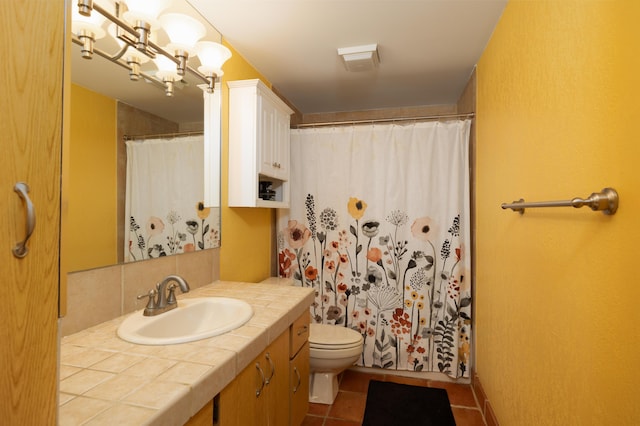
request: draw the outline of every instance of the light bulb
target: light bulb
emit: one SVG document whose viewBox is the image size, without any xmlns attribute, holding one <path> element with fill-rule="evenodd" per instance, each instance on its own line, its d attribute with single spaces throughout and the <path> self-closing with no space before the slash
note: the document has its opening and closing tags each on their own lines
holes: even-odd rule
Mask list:
<svg viewBox="0 0 640 426">
<path fill-rule="evenodd" d="M 169 13 L 161 16 L 159 20 L 161 26 L 168 35 L 170 42 L 166 48 L 176 51 L 184 51 L 194 55 L 196 43 L 206 34 L 206 30 L 203 24 L 196 19 L 187 15 L 175 13 Z"/>
<path fill-rule="evenodd" d="M 231 51 L 221 44 L 209 41 L 203 41 L 198 43 L 196 47 L 197 51 L 197 55 L 202 65 L 198 69 L 200 72 L 206 75 L 210 75 L 214 74 L 219 77 L 223 75 L 222 65 L 231 57 Z"/>
<path fill-rule="evenodd" d="M 152 26 L 156 26 L 158 23 L 158 17 L 170 4 L 170 0 L 125 0 L 127 10 L 123 15 L 124 19 L 128 21 L 129 23 L 134 24 L 138 21 L 142 21 L 147 23 Z"/>
</svg>

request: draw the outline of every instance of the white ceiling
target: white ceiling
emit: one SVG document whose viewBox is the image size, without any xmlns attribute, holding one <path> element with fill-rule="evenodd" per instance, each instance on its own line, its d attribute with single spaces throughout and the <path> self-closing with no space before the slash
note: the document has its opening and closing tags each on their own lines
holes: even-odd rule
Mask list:
<svg viewBox="0 0 640 426">
<path fill-rule="evenodd" d="M 234 0 L 188 0 L 223 36 L 232 46 L 256 68 L 291 102 L 303 113 L 333 112 L 455 103 L 465 86 L 474 67 L 481 55 L 508 0 Z M 338 47 L 378 44 L 380 63 L 376 70 L 362 72 L 347 72 L 337 52 Z"/>
<path fill-rule="evenodd" d="M 258 70 L 303 114 L 432 105 L 454 104 L 460 96 L 508 0 L 186 0 L 216 28 L 209 28 L 208 38 L 218 42 L 220 36 L 215 29 L 250 63 Z M 79 47 L 74 44 L 72 54 L 72 82 L 158 115 L 181 123 L 202 121 L 202 95 L 196 81 L 177 89 L 174 98 L 166 98 L 162 90 L 142 81 L 130 82 L 126 70 L 98 57 L 88 61 L 80 58 Z M 338 47 L 378 44 L 380 63 L 374 71 L 347 72 L 337 52 Z"/>
</svg>

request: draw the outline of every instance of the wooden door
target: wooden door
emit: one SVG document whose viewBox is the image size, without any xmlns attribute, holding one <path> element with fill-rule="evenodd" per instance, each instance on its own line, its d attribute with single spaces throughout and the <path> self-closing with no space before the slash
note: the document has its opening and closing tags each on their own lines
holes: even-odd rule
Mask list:
<svg viewBox="0 0 640 426">
<path fill-rule="evenodd" d="M 2 148 L 0 160 L 0 267 L 2 279 L 0 317 L 0 422 L 9 425 L 51 425 L 56 423 L 57 411 L 56 397 L 57 381 L 57 327 L 59 287 L 60 184 L 63 96 L 64 1 L 42 0 L 3 0 L 0 9 L 0 43 L 3 47 L 0 76 L 3 93 L 0 97 L 0 143 Z M 29 253 L 22 259 L 15 257 L 12 251 L 17 242 L 24 239 L 27 225 L 25 203 L 14 189 L 16 182 L 26 182 L 36 215 L 35 229 L 27 245 Z"/>
</svg>

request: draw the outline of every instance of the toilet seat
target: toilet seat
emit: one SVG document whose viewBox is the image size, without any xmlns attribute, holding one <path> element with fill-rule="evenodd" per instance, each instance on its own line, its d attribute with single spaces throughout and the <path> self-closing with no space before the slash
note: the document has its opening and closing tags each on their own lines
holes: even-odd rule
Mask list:
<svg viewBox="0 0 640 426">
<path fill-rule="evenodd" d="M 363 338 L 361 334 L 352 329 L 341 326 L 322 324 L 310 324 L 309 343 L 311 348 L 330 350 L 339 350 L 356 348 L 360 348 L 363 342 Z"/>
</svg>

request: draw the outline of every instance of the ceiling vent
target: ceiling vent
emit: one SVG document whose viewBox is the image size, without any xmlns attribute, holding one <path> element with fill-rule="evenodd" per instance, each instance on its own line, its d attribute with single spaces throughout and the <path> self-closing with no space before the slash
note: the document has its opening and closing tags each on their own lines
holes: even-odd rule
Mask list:
<svg viewBox="0 0 640 426">
<path fill-rule="evenodd" d="M 369 71 L 375 69 L 379 62 L 379 57 L 377 49 L 377 44 L 368 44 L 370 45 L 356 46 L 352 47 L 338 48 L 338 53 L 343 60 L 346 70 L 352 72 Z"/>
</svg>

